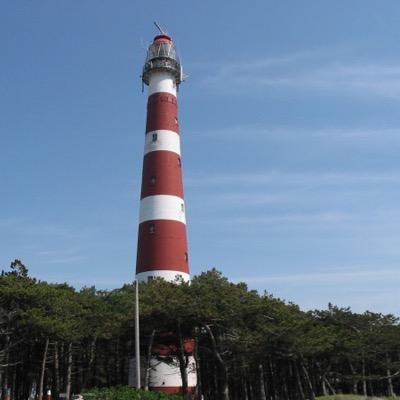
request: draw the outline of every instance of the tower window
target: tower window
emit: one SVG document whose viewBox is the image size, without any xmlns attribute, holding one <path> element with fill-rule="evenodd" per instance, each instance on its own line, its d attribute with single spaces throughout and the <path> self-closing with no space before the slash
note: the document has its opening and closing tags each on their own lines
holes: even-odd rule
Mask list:
<svg viewBox="0 0 400 400">
<path fill-rule="evenodd" d="M 150 178 L 150 182 L 152 186 L 154 186 L 156 182 L 156 176 L 151 176 Z"/>
<path fill-rule="evenodd" d="M 178 120 L 179 119 L 175 118 L 175 124 L 178 125 Z"/>
<path fill-rule="evenodd" d="M 148 228 L 149 234 L 154 234 L 155 232 L 155 226 L 154 224 L 150 224 Z"/>
<path fill-rule="evenodd" d="M 181 203 L 181 211 L 184 212 L 184 203 Z"/>
<path fill-rule="evenodd" d="M 153 133 L 152 136 L 152 141 L 155 142 L 156 142 L 158 138 L 158 134 L 157 133 Z"/>
<path fill-rule="evenodd" d="M 154 277 L 152 276 L 148 276 L 147 281 L 150 282 L 154 280 Z"/>
<path fill-rule="evenodd" d="M 184 257 L 185 261 L 188 262 L 188 254 L 189 253 L 185 252 Z"/>
<path fill-rule="evenodd" d="M 177 162 L 177 163 L 180 168 L 181 164 L 181 159 L 182 158 L 178 157 Z"/>
</svg>

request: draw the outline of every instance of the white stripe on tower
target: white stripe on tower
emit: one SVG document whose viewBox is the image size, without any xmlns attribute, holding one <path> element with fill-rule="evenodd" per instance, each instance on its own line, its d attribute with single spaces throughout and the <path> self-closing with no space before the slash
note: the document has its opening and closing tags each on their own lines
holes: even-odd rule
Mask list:
<svg viewBox="0 0 400 400">
<path fill-rule="evenodd" d="M 171 76 L 170 72 L 153 72 L 151 78 L 149 85 L 148 96 L 152 95 L 152 94 L 161 92 L 166 93 L 170 93 L 176 97 L 176 87 L 175 80 Z"/>
<path fill-rule="evenodd" d="M 146 282 L 150 279 L 161 278 L 167 281 L 172 282 L 178 282 L 183 279 L 183 282 L 189 282 L 190 280 L 190 275 L 187 273 L 165 270 L 150 270 L 152 271 L 147 271 L 137 274 L 136 277 L 138 280 L 142 282 Z"/>
<path fill-rule="evenodd" d="M 186 225 L 185 214 L 185 209 L 184 200 L 180 197 L 168 195 L 152 195 L 154 196 L 149 196 L 142 199 L 140 205 L 140 209 L 139 224 L 146 221 L 159 220 L 169 220 L 178 221 Z"/>
<path fill-rule="evenodd" d="M 180 155 L 180 139 L 178 134 L 170 130 L 156 130 L 147 133 L 145 140 L 145 154 L 154 151 L 170 151 Z"/>
</svg>

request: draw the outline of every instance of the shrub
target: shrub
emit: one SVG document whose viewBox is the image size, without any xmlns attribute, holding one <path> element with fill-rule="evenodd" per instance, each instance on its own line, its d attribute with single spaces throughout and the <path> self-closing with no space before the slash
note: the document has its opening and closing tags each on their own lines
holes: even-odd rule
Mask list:
<svg viewBox="0 0 400 400">
<path fill-rule="evenodd" d="M 164 393 L 150 392 L 146 392 L 142 390 L 137 390 L 133 388 L 126 386 L 115 386 L 117 387 L 101 388 L 96 388 L 88 390 L 82 393 L 84 400 L 182 400 L 182 396 L 170 395 Z"/>
</svg>

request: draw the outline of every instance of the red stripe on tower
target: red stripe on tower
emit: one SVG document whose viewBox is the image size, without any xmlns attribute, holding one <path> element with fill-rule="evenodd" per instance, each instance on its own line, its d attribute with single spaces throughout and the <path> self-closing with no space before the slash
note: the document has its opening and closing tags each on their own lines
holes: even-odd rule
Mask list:
<svg viewBox="0 0 400 400">
<path fill-rule="evenodd" d="M 167 130 L 177 133 L 179 132 L 177 109 L 177 101 L 175 95 L 163 92 L 159 93 L 155 92 L 148 97 L 147 116 L 146 133 L 160 129 Z M 161 82 L 159 81 L 154 85 L 153 90 L 161 89 L 160 90 L 166 89 L 161 86 Z"/>
<path fill-rule="evenodd" d="M 183 191 L 177 100 L 177 88 L 182 80 L 182 68 L 173 43 L 169 36 L 163 34 L 155 37 L 153 43 L 149 46 L 142 76 L 143 81 L 148 87 L 147 118 L 141 192 L 136 273 L 136 280 L 146 281 L 159 277 L 169 281 L 176 281 L 177 278 L 189 281 L 188 253 L 186 227 L 185 206 Z M 182 393 L 182 382 L 178 358 L 171 344 L 177 341 L 171 333 L 160 333 L 160 338 L 153 344 L 149 382 L 151 390 L 169 393 Z M 197 383 L 195 363 L 193 356 L 193 349 L 186 350 L 188 357 L 188 393 L 194 393 Z M 188 338 L 188 343 L 194 343 L 193 339 Z M 166 355 L 165 348 L 169 349 Z"/>
</svg>

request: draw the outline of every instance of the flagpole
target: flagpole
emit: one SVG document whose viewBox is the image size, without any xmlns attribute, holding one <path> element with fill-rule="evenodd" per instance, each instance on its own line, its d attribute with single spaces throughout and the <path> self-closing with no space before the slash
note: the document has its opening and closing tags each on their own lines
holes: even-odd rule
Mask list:
<svg viewBox="0 0 400 400">
<path fill-rule="evenodd" d="M 141 385 L 141 381 L 140 360 L 140 342 L 139 319 L 139 284 L 138 280 L 136 280 L 135 291 L 135 350 L 136 372 L 136 389 L 140 389 Z"/>
</svg>

